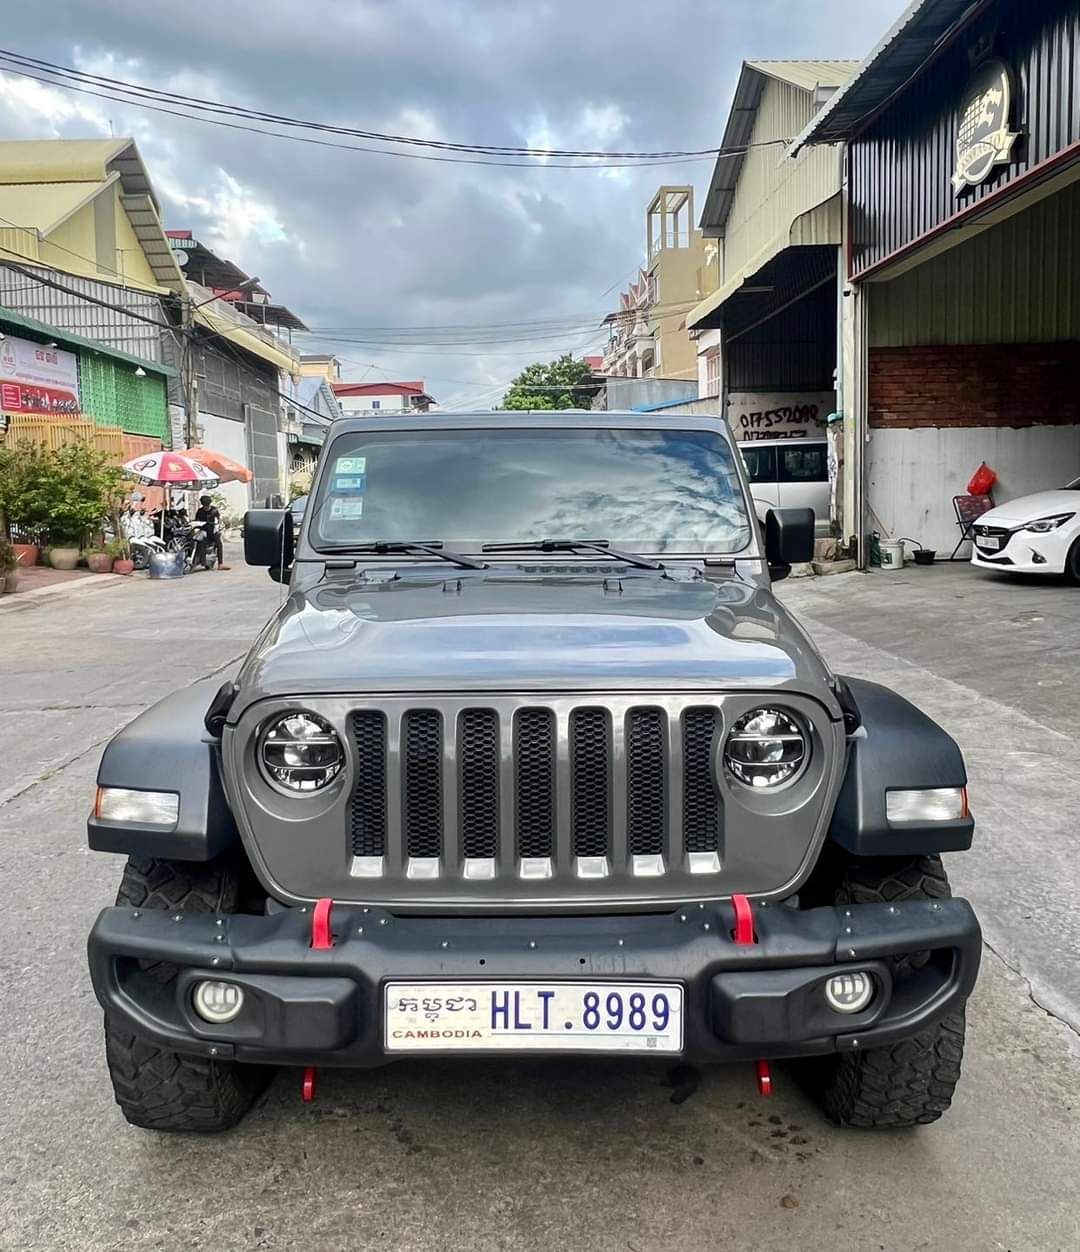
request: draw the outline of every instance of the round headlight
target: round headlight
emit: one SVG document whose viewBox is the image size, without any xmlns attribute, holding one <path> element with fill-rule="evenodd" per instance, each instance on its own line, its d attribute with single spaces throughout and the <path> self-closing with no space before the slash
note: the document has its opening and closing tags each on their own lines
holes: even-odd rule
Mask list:
<svg viewBox="0 0 1080 1252">
<path fill-rule="evenodd" d="M 808 746 L 807 737 L 793 716 L 777 708 L 758 708 L 740 717 L 733 725 L 724 746 L 724 763 L 730 774 L 740 782 L 756 789 L 777 786 L 794 778 L 801 770 L 807 758 Z"/>
<path fill-rule="evenodd" d="M 328 785 L 342 769 L 344 758 L 342 743 L 334 730 L 323 718 L 309 712 L 291 712 L 273 719 L 263 732 L 260 750 L 263 768 L 271 780 L 289 790 L 299 792 L 316 791 Z"/>
</svg>

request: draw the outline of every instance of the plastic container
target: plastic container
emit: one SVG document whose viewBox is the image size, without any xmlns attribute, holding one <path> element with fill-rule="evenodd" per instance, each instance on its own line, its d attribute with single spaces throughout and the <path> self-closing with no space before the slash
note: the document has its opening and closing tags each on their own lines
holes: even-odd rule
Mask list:
<svg viewBox="0 0 1080 1252">
<path fill-rule="evenodd" d="M 881 570 L 895 572 L 903 569 L 904 563 L 904 541 L 895 541 L 880 540 Z"/>
<path fill-rule="evenodd" d="M 183 577 L 185 572 L 185 561 L 183 552 L 166 551 L 152 553 L 149 559 L 149 578 L 154 579 L 166 579 Z"/>
<path fill-rule="evenodd" d="M 932 549 L 916 548 L 912 553 L 914 561 L 917 565 L 926 566 L 932 565 L 936 557 L 936 550 Z"/>
</svg>

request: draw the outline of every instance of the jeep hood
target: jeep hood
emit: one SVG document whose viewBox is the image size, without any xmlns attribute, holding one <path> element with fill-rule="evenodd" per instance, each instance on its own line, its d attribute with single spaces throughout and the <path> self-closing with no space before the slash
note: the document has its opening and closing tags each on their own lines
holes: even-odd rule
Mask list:
<svg viewBox="0 0 1080 1252">
<path fill-rule="evenodd" d="M 699 567 L 677 567 L 669 573 L 611 567 L 496 566 L 478 571 L 411 565 L 392 570 L 337 572 L 307 590 L 294 590 L 254 644 L 239 677 L 240 693 L 229 720 L 257 699 L 297 694 L 469 690 L 749 688 L 793 688 L 833 704 L 827 685 L 830 675 L 805 633 L 769 592 L 728 574 L 705 577 Z"/>
</svg>

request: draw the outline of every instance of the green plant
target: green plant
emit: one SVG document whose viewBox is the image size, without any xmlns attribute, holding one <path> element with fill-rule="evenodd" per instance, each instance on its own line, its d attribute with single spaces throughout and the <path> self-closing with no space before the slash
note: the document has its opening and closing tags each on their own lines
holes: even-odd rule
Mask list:
<svg viewBox="0 0 1080 1252">
<path fill-rule="evenodd" d="M 587 409 L 600 385 L 591 379 L 591 368 L 584 359 L 576 359 L 568 353 L 551 362 L 539 362 L 529 365 L 512 381 L 500 407 L 506 410 L 563 410 L 572 408 Z"/>
<path fill-rule="evenodd" d="M 115 559 L 130 559 L 130 545 L 128 540 L 123 535 L 110 540 L 104 544 L 104 552 Z"/>
<path fill-rule="evenodd" d="M 15 553 L 10 543 L 4 538 L 0 538 L 0 575 L 5 575 L 16 568 L 17 562 Z"/>
<path fill-rule="evenodd" d="M 79 547 L 110 512 L 121 492 L 122 476 L 119 468 L 110 464 L 106 455 L 85 443 L 73 443 L 56 450 L 48 450 L 40 445 L 19 443 L 13 450 L 15 463 L 8 490 L 12 497 L 5 510 L 10 520 L 29 530 L 45 530 L 51 547 Z"/>
</svg>

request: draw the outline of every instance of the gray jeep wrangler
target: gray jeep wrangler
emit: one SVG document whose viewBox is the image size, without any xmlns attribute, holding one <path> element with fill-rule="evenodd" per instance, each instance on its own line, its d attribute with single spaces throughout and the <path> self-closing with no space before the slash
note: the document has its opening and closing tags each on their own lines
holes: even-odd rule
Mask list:
<svg viewBox="0 0 1080 1252">
<path fill-rule="evenodd" d="M 977 976 L 981 934 L 969 903 L 952 897 L 939 854 L 971 846 L 964 763 L 954 740 L 904 699 L 873 683 L 834 676 L 769 586 L 811 555 L 814 520 L 810 510 L 774 510 L 760 530 L 726 424 L 711 418 L 574 412 L 342 419 L 331 428 L 298 537 L 286 511 L 255 510 L 246 515 L 246 557 L 288 588 L 233 681 L 193 684 L 140 715 L 104 750 L 89 846 L 128 856 L 116 905 L 101 912 L 88 943 L 116 1098 L 129 1122 L 158 1130 L 222 1131 L 238 1122 L 278 1066 L 297 1066 L 310 1099 L 318 1066 L 373 1067 L 407 1056 L 619 1055 L 687 1064 L 747 1061 L 767 1094 L 772 1058 L 791 1060 L 837 1123 L 869 1127 L 931 1123 L 948 1107 L 961 1067 L 965 1003 Z"/>
</svg>

